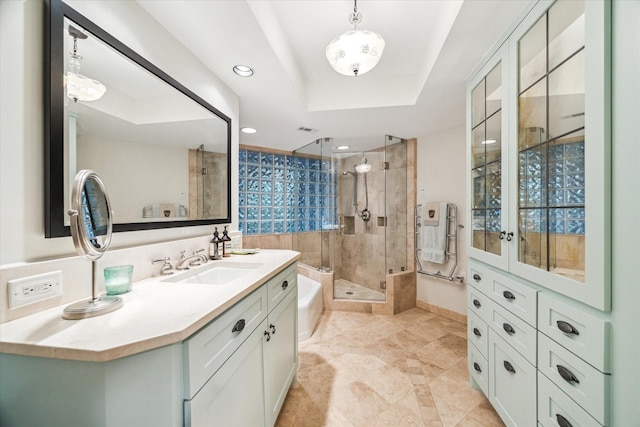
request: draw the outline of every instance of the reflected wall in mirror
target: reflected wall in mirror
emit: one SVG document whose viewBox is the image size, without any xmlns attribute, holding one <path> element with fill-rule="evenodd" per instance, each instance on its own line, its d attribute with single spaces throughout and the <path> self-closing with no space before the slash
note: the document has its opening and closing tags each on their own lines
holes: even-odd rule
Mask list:
<svg viewBox="0 0 640 427">
<path fill-rule="evenodd" d="M 88 169 L 95 170 L 110 189 L 115 232 L 223 223 L 230 222 L 230 167 L 231 119 L 73 9 L 59 0 L 50 0 L 48 4 L 49 19 L 47 63 L 45 69 L 47 118 L 45 232 L 47 238 L 70 235 L 65 213 L 69 210 L 70 190 L 77 170 Z M 85 100 L 70 91 L 72 82 L 78 81 L 78 75 L 98 82 L 106 88 L 103 95 L 93 100 Z"/>
</svg>

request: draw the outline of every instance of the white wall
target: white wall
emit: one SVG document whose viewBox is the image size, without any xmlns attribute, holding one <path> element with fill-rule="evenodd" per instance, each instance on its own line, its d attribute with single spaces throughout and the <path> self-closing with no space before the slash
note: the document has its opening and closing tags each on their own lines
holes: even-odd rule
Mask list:
<svg viewBox="0 0 640 427">
<path fill-rule="evenodd" d="M 43 72 L 43 33 L 44 1 L 15 0 L 0 2 L 0 128 L 0 265 L 54 258 L 75 254 L 71 238 L 44 239 L 44 185 Z M 82 1 L 74 0 L 67 3 L 216 107 L 232 119 L 232 168 L 237 171 L 239 99 L 195 57 L 173 38 L 135 2 L 123 1 Z M 204 226 L 122 233 L 115 233 L 112 242 L 113 248 L 158 242 L 209 234 L 214 227 Z M 237 228 L 237 174 L 232 174 L 232 229 Z"/>
<path fill-rule="evenodd" d="M 458 223 L 465 225 L 466 211 L 465 161 L 466 155 L 466 133 L 464 125 L 449 130 L 419 137 L 417 147 L 417 204 L 427 201 L 444 201 L 456 203 L 458 209 Z M 466 285 L 427 276 L 417 273 L 417 299 L 461 314 L 466 314 Z M 454 276 L 466 276 L 466 239 L 464 228 L 458 232 L 458 265 Z M 433 272 L 440 270 L 444 275 L 450 271 L 450 264 L 438 264 L 422 262 L 423 270 Z"/>
</svg>

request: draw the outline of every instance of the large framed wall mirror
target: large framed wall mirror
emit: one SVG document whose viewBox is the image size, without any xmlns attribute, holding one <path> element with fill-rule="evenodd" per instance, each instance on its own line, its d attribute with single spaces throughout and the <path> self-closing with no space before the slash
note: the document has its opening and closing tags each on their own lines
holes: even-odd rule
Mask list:
<svg viewBox="0 0 640 427">
<path fill-rule="evenodd" d="M 46 132 L 45 155 L 45 237 L 70 236 L 67 214 L 74 177 L 78 170 L 89 169 L 96 171 L 110 189 L 115 232 L 213 224 L 230 222 L 230 179 L 231 119 L 82 15 L 60 0 L 49 0 L 47 4 L 48 20 L 45 66 L 45 126 Z"/>
</svg>

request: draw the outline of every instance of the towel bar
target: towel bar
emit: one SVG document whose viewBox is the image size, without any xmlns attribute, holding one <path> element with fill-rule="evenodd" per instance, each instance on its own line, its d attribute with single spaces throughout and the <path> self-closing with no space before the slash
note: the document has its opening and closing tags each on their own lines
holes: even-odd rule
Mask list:
<svg viewBox="0 0 640 427">
<path fill-rule="evenodd" d="M 439 270 L 435 273 L 424 271 L 421 264 L 419 255 L 420 249 L 418 236 L 421 236 L 422 222 L 422 204 L 417 205 L 414 210 L 414 224 L 415 228 L 414 237 L 415 259 L 418 267 L 416 272 L 418 273 L 450 281 L 464 282 L 464 276 L 453 276 L 456 269 L 458 261 L 457 257 L 458 249 L 458 230 L 464 228 L 464 225 L 457 223 L 457 206 L 452 203 L 447 203 L 447 239 L 445 253 L 445 257 L 453 256 L 453 265 L 448 275 L 444 275 Z"/>
</svg>

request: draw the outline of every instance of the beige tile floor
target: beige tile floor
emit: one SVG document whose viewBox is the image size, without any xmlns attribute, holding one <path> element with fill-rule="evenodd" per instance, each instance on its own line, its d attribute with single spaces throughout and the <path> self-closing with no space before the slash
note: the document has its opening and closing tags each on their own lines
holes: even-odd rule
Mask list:
<svg viewBox="0 0 640 427">
<path fill-rule="evenodd" d="M 290 389 L 276 424 L 277 427 L 301 426 L 372 427 L 432 426 L 483 427 L 504 426 L 482 393 L 472 388 L 468 382 L 466 350 L 466 327 L 462 324 L 423 310 L 415 308 L 393 316 L 343 312 L 324 312 L 313 336 L 299 345 L 299 364 L 296 381 Z"/>
</svg>

